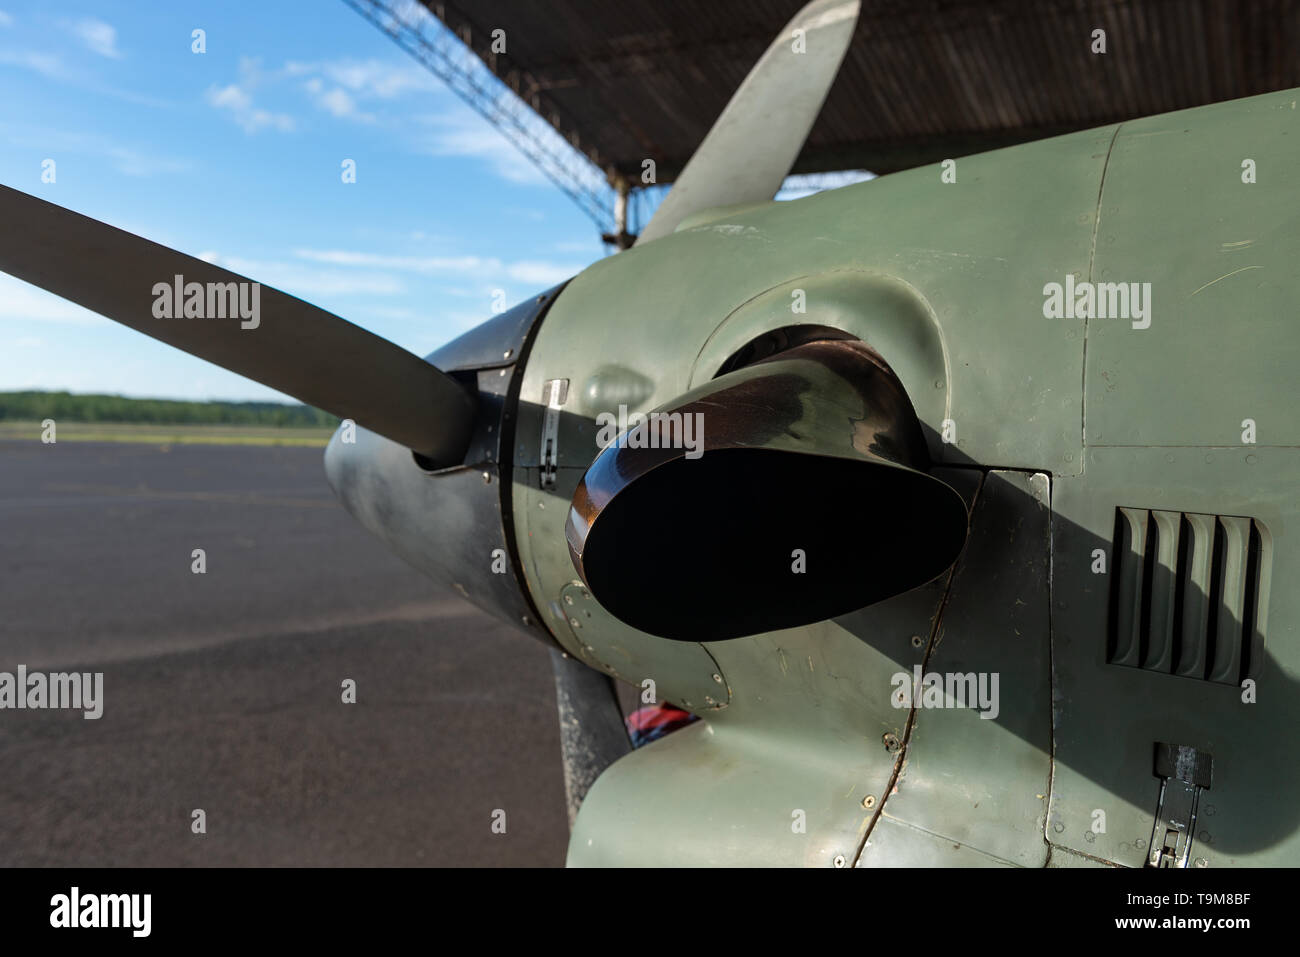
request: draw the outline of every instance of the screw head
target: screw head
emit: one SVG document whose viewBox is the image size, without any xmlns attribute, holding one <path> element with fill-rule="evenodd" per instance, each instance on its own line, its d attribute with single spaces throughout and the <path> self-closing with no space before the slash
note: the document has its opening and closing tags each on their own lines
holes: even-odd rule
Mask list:
<svg viewBox="0 0 1300 957">
<path fill-rule="evenodd" d="M 717 683 L 721 684 L 724 681 L 721 675 L 717 673 L 712 674 L 712 679 Z"/>
<path fill-rule="evenodd" d="M 868 794 L 862 799 L 862 806 L 867 809 L 873 808 L 876 802 L 876 799 L 874 795 Z"/>
<path fill-rule="evenodd" d="M 833 864 L 835 868 L 844 868 L 847 862 L 845 857 L 842 855 L 836 855 L 833 860 Z"/>
<path fill-rule="evenodd" d="M 882 735 L 882 741 L 887 752 L 894 753 L 898 751 L 901 747 L 901 742 L 897 735 L 891 732 Z"/>
<path fill-rule="evenodd" d="M 913 635 L 910 640 L 913 647 L 920 648 L 923 644 L 923 638 L 919 635 Z"/>
</svg>

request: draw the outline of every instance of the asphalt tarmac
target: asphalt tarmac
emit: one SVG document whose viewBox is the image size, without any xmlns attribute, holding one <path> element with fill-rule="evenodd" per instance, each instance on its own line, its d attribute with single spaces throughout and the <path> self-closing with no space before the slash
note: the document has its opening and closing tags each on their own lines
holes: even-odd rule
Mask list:
<svg viewBox="0 0 1300 957">
<path fill-rule="evenodd" d="M 103 716 L 93 721 L 72 710 L 0 710 L 0 865 L 74 866 L 419 865 L 474 866 L 563 864 L 567 835 L 552 680 L 547 650 L 438 587 L 390 553 L 338 505 L 324 478 L 321 450 L 247 446 L 0 442 L 0 670 L 103 672 Z M 206 574 L 191 572 L 195 548 L 205 549 Z M 356 704 L 342 703 L 344 679 L 356 681 Z M 203 809 L 207 833 L 193 833 L 194 810 Z M 505 834 L 492 828 L 504 810 Z"/>
</svg>

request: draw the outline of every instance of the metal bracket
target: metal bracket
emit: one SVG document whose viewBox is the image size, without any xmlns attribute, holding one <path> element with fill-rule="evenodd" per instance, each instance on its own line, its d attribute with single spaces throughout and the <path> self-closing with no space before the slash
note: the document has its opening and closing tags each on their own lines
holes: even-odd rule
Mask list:
<svg viewBox="0 0 1300 957">
<path fill-rule="evenodd" d="M 555 488 L 558 463 L 558 437 L 561 408 L 567 398 L 569 379 L 553 379 L 546 382 L 544 386 L 543 395 L 546 405 L 542 427 L 540 465 L 540 482 L 542 490 Z"/>
<path fill-rule="evenodd" d="M 1195 831 L 1196 817 L 1201 791 L 1211 788 L 1213 759 L 1210 754 L 1188 746 L 1172 745 L 1158 742 L 1155 747 L 1154 774 L 1162 779 L 1161 789 L 1146 867 L 1187 868 Z"/>
</svg>

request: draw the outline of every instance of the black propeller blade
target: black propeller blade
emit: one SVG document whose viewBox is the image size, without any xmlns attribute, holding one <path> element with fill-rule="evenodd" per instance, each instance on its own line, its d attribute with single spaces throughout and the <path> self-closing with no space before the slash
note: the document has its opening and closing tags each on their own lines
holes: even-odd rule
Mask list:
<svg viewBox="0 0 1300 957">
<path fill-rule="evenodd" d="M 256 318 L 240 319 L 236 284 L 245 284 L 245 303 L 252 302 L 251 282 L 237 274 L 8 187 L 0 187 L 0 270 L 187 352 L 359 424 L 421 454 L 438 465 L 459 464 L 468 445 L 477 400 L 456 381 L 417 356 L 333 314 L 273 288 L 258 286 Z M 154 304 L 179 282 L 183 296 L 188 283 L 202 284 L 204 318 L 157 318 Z"/>
</svg>

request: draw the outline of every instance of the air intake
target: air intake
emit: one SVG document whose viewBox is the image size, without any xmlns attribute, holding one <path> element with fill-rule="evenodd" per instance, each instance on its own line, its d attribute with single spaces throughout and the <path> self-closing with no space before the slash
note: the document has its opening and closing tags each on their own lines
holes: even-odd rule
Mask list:
<svg viewBox="0 0 1300 957">
<path fill-rule="evenodd" d="M 1257 675 L 1263 648 L 1271 548 L 1267 529 L 1251 518 L 1120 507 L 1116 513 L 1108 654 L 1109 663 L 1232 685 Z"/>
</svg>

